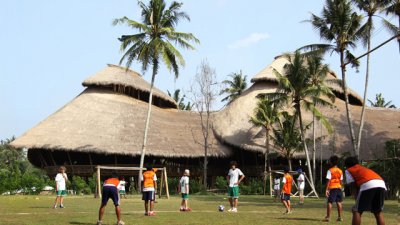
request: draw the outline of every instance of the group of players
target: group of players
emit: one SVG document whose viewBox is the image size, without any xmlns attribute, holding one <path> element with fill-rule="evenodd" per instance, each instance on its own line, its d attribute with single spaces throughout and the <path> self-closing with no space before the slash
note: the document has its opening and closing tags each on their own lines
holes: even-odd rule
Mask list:
<svg viewBox="0 0 400 225">
<path fill-rule="evenodd" d="M 345 159 L 346 172 L 345 170 L 346 181 L 356 202 L 352 210 L 353 215 L 352 220 L 352 225 L 357 225 L 361 224 L 361 216 L 363 212 L 370 211 L 375 215 L 377 225 L 384 225 L 383 207 L 386 188 L 385 183 L 379 175 L 370 169 L 361 166 L 355 157 L 349 157 Z M 328 181 L 326 186 L 327 208 L 326 218 L 322 221 L 329 222 L 333 203 L 337 204 L 338 216 L 337 221 L 343 221 L 342 214 L 343 190 L 343 171 L 338 167 L 339 157 L 333 156 L 329 159 L 331 167 L 327 172 L 326 177 Z M 117 175 L 113 174 L 111 178 L 105 180 L 102 190 L 102 198 L 99 212 L 97 225 L 101 225 L 106 205 L 110 198 L 114 203 L 117 219 L 117 225 L 125 225 L 121 219 L 120 194 L 125 196 L 125 180 L 119 180 Z M 157 186 L 157 179 L 156 172 L 150 165 L 146 165 L 146 170 L 140 177 L 142 192 L 142 199 L 144 202 L 146 216 L 155 216 L 154 205 Z M 227 177 L 228 189 L 228 196 L 230 207 L 229 212 L 238 213 L 239 186 L 245 177 L 242 171 L 238 168 L 236 162 L 232 160 Z M 293 178 L 288 168 L 285 168 L 282 180 L 276 176 L 274 180 L 274 190 L 275 200 L 279 196 L 286 210 L 284 213 L 288 214 L 292 213 L 290 198 L 292 194 L 292 190 Z M 178 186 L 178 190 L 182 197 L 180 211 L 186 212 L 192 209 L 188 207 L 189 191 L 189 181 L 190 171 L 186 169 L 181 178 Z M 65 172 L 65 167 L 61 167 L 56 177 L 56 189 L 57 197 L 54 204 L 55 209 L 59 203 L 60 208 L 64 208 L 63 202 L 63 198 L 66 194 L 65 184 L 68 178 Z M 301 170 L 298 170 L 299 177 L 297 179 L 300 198 L 300 204 L 304 204 L 304 197 L 305 177 Z M 282 182 L 282 189 L 280 192 L 280 182 Z"/>
</svg>

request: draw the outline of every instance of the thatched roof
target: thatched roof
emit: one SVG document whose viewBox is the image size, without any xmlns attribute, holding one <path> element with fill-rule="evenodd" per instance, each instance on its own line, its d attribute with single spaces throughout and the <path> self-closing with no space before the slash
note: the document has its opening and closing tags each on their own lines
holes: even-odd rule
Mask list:
<svg viewBox="0 0 400 225">
<path fill-rule="evenodd" d="M 110 64 L 106 68 L 89 77 L 83 81 L 82 85 L 87 87 L 94 86 L 98 86 L 113 87 L 114 90 L 119 89 L 119 92 L 127 94 L 133 97 L 138 98 L 138 97 L 131 94 L 134 90 L 138 90 L 144 92 L 148 95 L 150 88 L 150 83 L 143 79 L 140 74 L 132 70 L 122 67 Z M 155 98 L 159 98 L 167 103 L 163 105 L 168 105 L 174 108 L 177 108 L 177 104 L 174 99 L 169 96 L 157 88 L 155 86 L 153 90 L 153 95 Z"/>
<path fill-rule="evenodd" d="M 140 155 L 148 103 L 123 94 L 117 93 L 110 89 L 96 86 L 88 88 L 70 102 L 11 143 L 14 147 L 23 147 L 32 149 L 62 150 L 67 151 L 127 155 L 135 156 Z M 147 150 L 147 155 L 162 157 L 204 157 L 204 149 L 202 144 L 201 125 L 198 114 L 174 109 L 167 109 L 153 106 Z M 211 134 L 212 149 L 208 151 L 210 156 L 219 157 L 225 157 L 231 154 L 231 150 L 222 145 Z M 87 84 L 94 83 L 96 79 L 100 83 L 101 78 L 107 76 L 107 72 L 111 71 L 115 75 L 111 77 L 118 79 L 117 75 L 122 70 L 111 66 L 84 82 Z M 140 79 L 133 78 L 132 82 Z"/>
<path fill-rule="evenodd" d="M 289 62 L 286 57 L 282 56 L 277 56 L 272 63 L 262 70 L 251 79 L 251 82 L 255 83 L 258 82 L 268 82 L 277 83 L 277 79 L 273 70 L 277 70 L 280 74 L 284 74 L 284 70 L 283 68 L 285 64 L 289 63 Z M 349 88 L 348 87 L 349 99 L 350 104 L 358 105 L 362 105 L 363 101 L 361 97 L 354 91 Z M 343 90 L 341 86 L 336 83 L 338 82 L 332 82 L 330 83 L 329 84 L 330 88 L 332 89 L 337 97 L 343 100 L 344 100 Z M 336 75 L 333 71 L 332 72 L 331 70 L 327 76 L 327 80 L 339 80 Z"/>
<path fill-rule="evenodd" d="M 254 112 L 257 102 L 257 95 L 276 91 L 276 84 L 269 82 L 256 82 L 239 97 L 216 115 L 214 126 L 214 130 L 218 138 L 227 144 L 249 151 L 265 152 L 265 130 L 259 127 L 254 126 L 248 121 Z M 367 107 L 366 112 L 365 123 L 363 136 L 361 144 L 361 158 L 366 159 L 373 159 L 377 155 L 382 155 L 384 151 L 384 142 L 390 139 L 395 139 L 400 137 L 400 130 L 398 127 L 400 124 L 400 110 L 396 109 L 377 109 Z M 336 109 L 326 108 L 320 109 L 323 113 L 331 122 L 335 132 L 331 135 L 327 135 L 327 132 L 319 126 L 317 128 L 317 136 L 327 136 L 322 143 L 323 153 L 323 158 L 327 158 L 334 154 L 346 152 L 351 150 L 344 100 L 336 99 L 335 103 Z M 356 119 L 355 127 L 358 127 L 358 120 L 361 110 L 361 106 L 351 106 L 352 116 Z M 306 124 L 310 123 L 312 119 L 311 113 L 303 113 Z M 307 132 L 307 136 L 311 139 L 311 132 Z M 321 145 L 318 144 L 318 150 Z"/>
</svg>

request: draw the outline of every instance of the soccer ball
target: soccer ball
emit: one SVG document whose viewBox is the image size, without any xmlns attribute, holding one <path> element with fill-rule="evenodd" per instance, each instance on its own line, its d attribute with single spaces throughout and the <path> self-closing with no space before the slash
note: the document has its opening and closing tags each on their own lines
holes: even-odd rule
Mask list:
<svg viewBox="0 0 400 225">
<path fill-rule="evenodd" d="M 225 208 L 224 205 L 219 205 L 218 207 L 218 211 L 221 212 L 223 212 Z"/>
</svg>

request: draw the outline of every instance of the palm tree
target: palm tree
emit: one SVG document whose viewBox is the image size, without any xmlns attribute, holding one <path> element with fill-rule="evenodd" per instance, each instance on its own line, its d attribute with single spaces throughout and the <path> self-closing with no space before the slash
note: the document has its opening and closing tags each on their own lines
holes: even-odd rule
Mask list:
<svg viewBox="0 0 400 225">
<path fill-rule="evenodd" d="M 310 85 L 316 88 L 316 96 L 327 97 L 333 102 L 335 101 L 335 95 L 327 84 L 328 83 L 327 79 L 327 75 L 329 71 L 328 65 L 322 63 L 322 57 L 319 55 L 313 54 L 306 58 L 307 60 L 306 64 L 308 73 L 310 77 Z M 314 177 L 314 184 L 316 177 L 316 128 L 315 130 L 316 124 L 316 118 L 313 113 L 312 132 L 313 132 L 312 139 L 313 143 L 312 156 L 312 166 Z M 316 103 L 314 101 L 312 106 L 316 107 Z"/>
<path fill-rule="evenodd" d="M 152 74 L 149 98 L 148 110 L 141 153 L 139 174 L 142 173 L 147 142 L 151 112 L 153 89 L 155 78 L 160 66 L 160 61 L 164 62 L 167 68 L 172 71 L 177 78 L 179 74 L 179 66 L 184 66 L 185 62 L 183 57 L 173 44 L 185 49 L 195 49 L 189 42 L 192 41 L 199 44 L 199 40 L 192 34 L 175 31 L 175 28 L 181 19 L 190 20 L 189 16 L 185 12 L 181 11 L 182 3 L 172 2 L 168 8 L 164 0 L 150 0 L 147 6 L 141 1 L 138 2 L 141 12 L 142 19 L 141 23 L 130 19 L 126 17 L 114 20 L 113 25 L 125 24 L 134 29 L 138 29 L 139 33 L 131 35 L 122 35 L 119 39 L 121 42 L 121 51 L 125 52 L 120 61 L 121 65 L 125 60 L 127 69 L 131 66 L 132 62 L 136 60 L 141 63 L 143 72 L 147 71 L 148 67 L 152 67 Z"/>
<path fill-rule="evenodd" d="M 392 103 L 391 101 L 387 102 L 386 103 L 384 96 L 383 98 L 381 93 L 378 94 L 376 94 L 375 101 L 376 102 L 374 102 L 370 100 L 368 100 L 372 107 L 389 108 L 395 108 L 397 107 L 393 104 L 390 103 Z"/>
<path fill-rule="evenodd" d="M 278 148 L 278 153 L 289 160 L 288 161 L 289 168 L 292 172 L 292 160 L 294 153 L 301 151 L 305 148 L 302 143 L 302 139 L 301 134 L 298 127 L 296 127 L 296 115 L 291 115 L 287 112 L 282 112 L 282 118 L 278 122 L 278 127 L 273 129 L 273 137 L 272 137 L 274 144 Z"/>
<path fill-rule="evenodd" d="M 396 26 L 388 21 L 384 19 L 384 23 L 390 32 L 394 35 L 398 35 L 397 40 L 398 38 L 399 50 L 400 52 L 400 35 L 399 37 L 400 31 L 400 1 L 398 0 L 383 0 L 381 1 L 388 2 L 387 5 L 387 7 L 382 11 L 385 11 L 387 15 L 393 15 L 397 16 L 398 20 L 398 26 Z"/>
<path fill-rule="evenodd" d="M 314 185 L 313 173 L 311 167 L 310 159 L 305 136 L 305 126 L 303 125 L 302 108 L 312 112 L 330 132 L 332 129 L 328 121 L 314 105 L 331 106 L 332 104 L 320 96 L 320 87 L 316 87 L 312 85 L 309 71 L 306 65 L 308 55 L 303 55 L 297 50 L 293 55 L 289 54 L 284 55 L 289 62 L 284 65 L 284 75 L 280 74 L 277 70 L 273 69 L 278 81 L 278 85 L 276 93 L 269 93 L 264 95 L 268 96 L 273 101 L 279 105 L 289 106 L 294 108 L 295 114 L 298 119 L 301 136 L 306 157 L 308 169 L 312 190 L 316 193 Z"/>
<path fill-rule="evenodd" d="M 192 105 L 191 102 L 189 102 L 185 103 L 185 97 L 187 96 L 183 95 L 181 98 L 180 93 L 181 89 L 176 89 L 172 95 L 168 90 L 167 92 L 169 96 L 173 98 L 178 105 L 178 109 L 183 110 L 191 111 L 190 110 L 192 109 Z"/>
<path fill-rule="evenodd" d="M 270 152 L 270 142 L 271 130 L 273 129 L 273 125 L 279 120 L 280 113 L 278 108 L 269 99 L 264 97 L 260 97 L 254 110 L 254 115 L 250 118 L 250 122 L 256 126 L 263 127 L 266 131 L 265 149 L 264 158 L 265 159 L 264 164 L 264 180 L 266 183 L 266 178 L 267 166 L 269 173 L 271 170 L 271 165 L 268 156 Z M 265 193 L 265 187 L 264 189 L 264 195 Z"/>
<path fill-rule="evenodd" d="M 364 31 L 362 38 L 363 45 L 367 47 L 367 52 L 370 52 L 371 48 L 371 43 L 372 33 L 374 29 L 374 24 L 373 19 L 379 11 L 381 11 L 387 7 L 390 1 L 380 0 L 353 0 L 354 4 L 361 10 L 366 13 L 367 21 L 361 30 Z M 370 53 L 368 53 L 367 56 L 366 72 L 365 79 L 365 83 L 363 99 L 363 104 L 361 114 L 360 123 L 358 131 L 357 142 L 356 148 L 359 149 L 360 147 L 365 117 L 365 101 L 367 97 L 369 79 L 370 57 Z"/>
<path fill-rule="evenodd" d="M 353 67 L 358 67 L 359 63 L 351 53 L 349 49 L 356 47 L 355 42 L 359 40 L 362 35 L 362 30 L 360 28 L 362 17 L 355 12 L 354 12 L 350 0 L 326 0 L 326 2 L 322 12 L 322 17 L 312 14 L 310 21 L 314 29 L 318 31 L 321 39 L 333 43 L 331 44 L 314 44 L 302 47 L 301 49 L 304 49 L 324 53 L 333 51 L 338 53 L 340 57 L 340 61 L 342 80 L 342 85 L 345 101 L 346 111 L 351 140 L 354 154 L 358 157 L 359 155 L 359 150 L 357 148 L 354 130 L 352 120 L 352 115 L 350 111 L 347 85 L 346 78 L 346 66 L 348 61 Z"/>
<path fill-rule="evenodd" d="M 221 100 L 224 101 L 228 101 L 228 105 L 229 104 L 241 95 L 244 90 L 246 89 L 247 85 L 246 78 L 248 77 L 243 75 L 241 69 L 239 73 L 232 73 L 228 76 L 232 78 L 232 80 L 223 80 L 225 81 L 221 82 L 227 86 L 226 88 L 222 90 L 220 94 L 225 94 L 227 92 L 228 96 Z"/>
</svg>

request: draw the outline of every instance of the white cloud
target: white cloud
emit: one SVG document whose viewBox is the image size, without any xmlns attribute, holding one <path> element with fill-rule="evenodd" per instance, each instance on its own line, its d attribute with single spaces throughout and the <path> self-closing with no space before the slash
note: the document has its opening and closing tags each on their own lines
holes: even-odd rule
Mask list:
<svg viewBox="0 0 400 225">
<path fill-rule="evenodd" d="M 234 49 L 244 48 L 259 42 L 270 37 L 268 33 L 259 33 L 255 32 L 244 38 L 236 41 L 228 46 L 229 47 L 227 48 Z"/>
</svg>

